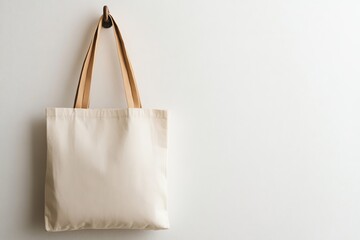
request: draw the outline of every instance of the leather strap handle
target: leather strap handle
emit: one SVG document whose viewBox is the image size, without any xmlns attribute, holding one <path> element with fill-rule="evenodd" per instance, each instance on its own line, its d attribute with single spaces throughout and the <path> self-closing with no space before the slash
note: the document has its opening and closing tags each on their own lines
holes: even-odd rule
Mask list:
<svg viewBox="0 0 360 240">
<path fill-rule="evenodd" d="M 140 108 L 142 107 L 140 98 L 132 68 L 131 64 L 126 51 L 125 45 L 123 40 L 119 29 L 116 23 L 111 15 L 109 15 L 109 18 L 112 23 L 114 27 L 114 33 L 117 44 L 118 55 L 120 60 L 120 64 L 121 68 L 127 102 L 129 108 Z M 103 15 L 99 21 L 93 38 L 88 49 L 82 68 L 80 76 L 76 94 L 74 104 L 74 108 L 88 108 L 89 106 L 90 89 L 95 56 L 96 48 L 100 31 L 101 31 L 103 19 Z"/>
</svg>

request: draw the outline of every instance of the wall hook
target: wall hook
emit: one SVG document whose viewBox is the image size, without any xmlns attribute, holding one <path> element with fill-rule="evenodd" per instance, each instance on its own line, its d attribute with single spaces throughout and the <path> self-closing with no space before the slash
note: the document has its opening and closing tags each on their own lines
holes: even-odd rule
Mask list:
<svg viewBox="0 0 360 240">
<path fill-rule="evenodd" d="M 103 19 L 102 26 L 105 28 L 110 28 L 112 26 L 112 22 L 109 17 L 109 8 L 105 5 L 103 8 Z"/>
</svg>

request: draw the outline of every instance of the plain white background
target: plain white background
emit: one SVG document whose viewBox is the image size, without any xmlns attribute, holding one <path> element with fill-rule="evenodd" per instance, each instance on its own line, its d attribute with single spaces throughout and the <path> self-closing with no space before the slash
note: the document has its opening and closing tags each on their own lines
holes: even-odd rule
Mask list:
<svg viewBox="0 0 360 240">
<path fill-rule="evenodd" d="M 211 240 L 219 239 L 274 240 L 360 239 L 360 93 L 360 13 L 360 1 L 310 0 L 233 0 L 213 1 L 197 0 L 110 1 L 87 0 L 67 1 L 44 0 L 38 1 L 0 0 L 0 7 L 0 161 L 0 239 L 134 239 L 179 240 L 188 239 Z M 170 109 L 169 140 L 169 205 L 171 229 L 166 231 L 103 231 L 93 230 L 50 234 L 44 231 L 43 210 L 44 181 L 46 154 L 45 107 L 72 107 L 74 97 L 82 62 L 104 4 L 108 5 L 122 31 L 135 71 L 143 103 L 146 108 Z M 126 107 L 112 30 L 102 31 L 94 72 L 91 107 Z"/>
</svg>

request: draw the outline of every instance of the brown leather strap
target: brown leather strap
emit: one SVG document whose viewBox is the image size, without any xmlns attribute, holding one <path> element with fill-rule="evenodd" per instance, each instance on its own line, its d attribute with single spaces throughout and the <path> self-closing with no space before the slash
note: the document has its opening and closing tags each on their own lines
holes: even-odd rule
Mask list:
<svg viewBox="0 0 360 240">
<path fill-rule="evenodd" d="M 142 107 L 140 98 L 132 68 L 131 64 L 126 51 L 125 45 L 122 38 L 120 31 L 116 23 L 110 14 L 109 17 L 113 24 L 115 37 L 117 44 L 118 55 L 120 60 L 120 63 L 126 96 L 127 102 L 129 108 L 140 108 Z M 89 104 L 90 90 L 92 74 L 98 37 L 101 30 L 103 16 L 100 19 L 93 38 L 86 55 L 82 68 L 81 72 L 78 86 L 75 98 L 74 108 L 88 108 Z"/>
</svg>

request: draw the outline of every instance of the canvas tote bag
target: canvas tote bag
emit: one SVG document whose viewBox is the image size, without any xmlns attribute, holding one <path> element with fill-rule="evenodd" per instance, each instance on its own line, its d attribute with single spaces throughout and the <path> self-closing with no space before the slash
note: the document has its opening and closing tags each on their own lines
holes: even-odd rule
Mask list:
<svg viewBox="0 0 360 240">
<path fill-rule="evenodd" d="M 117 24 L 110 15 L 116 39 L 122 72 L 128 107 L 127 109 L 89 109 L 90 86 L 96 47 L 101 29 L 102 21 L 101 17 L 86 56 L 81 73 L 75 101 L 74 108 L 46 108 L 47 128 L 47 162 L 45 192 L 45 226 L 47 231 L 59 231 L 87 229 L 165 229 L 169 227 L 167 207 L 167 187 L 166 170 L 167 148 L 167 114 L 166 110 L 143 109 L 141 103 L 132 68 Z"/>
</svg>

